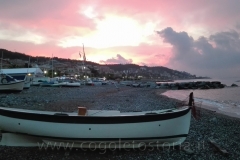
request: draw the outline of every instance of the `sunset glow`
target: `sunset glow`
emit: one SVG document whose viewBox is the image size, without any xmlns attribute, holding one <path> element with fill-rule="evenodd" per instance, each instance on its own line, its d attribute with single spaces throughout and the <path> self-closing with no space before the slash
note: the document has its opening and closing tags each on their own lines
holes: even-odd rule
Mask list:
<svg viewBox="0 0 240 160">
<path fill-rule="evenodd" d="M 155 34 L 154 31 L 154 24 L 150 22 L 146 24 L 141 26 L 142 25 L 138 24 L 136 20 L 130 18 L 111 15 L 109 15 L 106 19 L 100 20 L 96 20 L 96 30 L 92 32 L 87 35 L 70 36 L 62 38 L 60 41 L 59 46 L 64 47 L 70 47 L 77 46 L 83 42 L 87 47 L 98 48 L 107 48 L 119 46 L 137 46 L 141 43 L 148 43 L 148 36 Z"/>
<path fill-rule="evenodd" d="M 223 70 L 226 75 L 233 71 L 240 72 L 240 68 L 239 64 L 240 58 L 240 23 L 239 19 L 240 9 L 237 1 L 228 1 L 220 0 L 217 4 L 213 1 L 208 2 L 200 1 L 192 1 L 188 0 L 183 3 L 179 1 L 173 1 L 169 2 L 161 0 L 139 1 L 135 0 L 131 1 L 124 0 L 122 1 L 102 0 L 90 2 L 85 0 L 81 1 L 74 0 L 70 2 L 62 0 L 58 1 L 54 0 L 48 3 L 40 1 L 36 2 L 25 0 L 21 3 L 29 5 L 19 5 L 20 2 L 13 3 L 6 1 L 1 2 L 0 9 L 0 47 L 12 51 L 16 51 L 34 56 L 50 56 L 53 54 L 61 58 L 66 58 L 79 59 L 79 54 L 82 50 L 82 45 L 84 42 L 87 60 L 103 64 L 120 63 L 133 63 L 141 65 L 156 66 L 165 66 L 173 69 L 184 70 L 194 74 L 206 76 L 213 75 L 222 75 Z"/>
</svg>

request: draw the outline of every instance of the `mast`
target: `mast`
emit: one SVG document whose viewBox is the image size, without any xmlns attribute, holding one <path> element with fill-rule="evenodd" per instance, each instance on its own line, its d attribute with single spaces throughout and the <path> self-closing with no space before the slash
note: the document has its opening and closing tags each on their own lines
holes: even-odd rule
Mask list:
<svg viewBox="0 0 240 160">
<path fill-rule="evenodd" d="M 3 61 L 2 63 L 3 59 L 3 51 L 2 51 L 1 64 L 1 69 L 0 67 L 1 72 L 0 73 L 2 73 L 2 65 Z"/>
<path fill-rule="evenodd" d="M 84 64 L 86 60 L 85 52 L 84 48 L 84 44 L 82 42 L 83 48 L 83 59 L 82 63 L 83 67 L 82 70 L 83 68 L 83 74 L 85 74 L 85 69 L 84 71 L 85 67 L 85 64 Z"/>
<path fill-rule="evenodd" d="M 28 73 L 30 60 L 30 55 L 29 57 L 28 66 L 27 73 Z"/>
<path fill-rule="evenodd" d="M 53 77 L 53 53 L 52 55 L 52 79 Z"/>
<path fill-rule="evenodd" d="M 28 67 L 27 71 L 27 75 L 25 76 L 25 80 L 26 82 L 28 78 L 26 77 L 30 76 L 29 71 L 29 65 L 30 61 L 30 57 L 29 55 Z"/>
<path fill-rule="evenodd" d="M 85 52 L 84 47 L 84 43 L 83 46 L 83 67 L 86 60 Z"/>
</svg>

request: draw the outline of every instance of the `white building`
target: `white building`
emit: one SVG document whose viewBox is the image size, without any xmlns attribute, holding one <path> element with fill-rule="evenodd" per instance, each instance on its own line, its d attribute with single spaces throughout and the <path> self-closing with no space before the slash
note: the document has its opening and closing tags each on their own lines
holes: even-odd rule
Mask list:
<svg viewBox="0 0 240 160">
<path fill-rule="evenodd" d="M 44 75 L 43 71 L 39 68 L 14 68 L 10 69 L 1 69 L 0 73 L 2 73 L 12 75 L 31 75 L 33 77 L 40 77 L 44 76 Z"/>
</svg>

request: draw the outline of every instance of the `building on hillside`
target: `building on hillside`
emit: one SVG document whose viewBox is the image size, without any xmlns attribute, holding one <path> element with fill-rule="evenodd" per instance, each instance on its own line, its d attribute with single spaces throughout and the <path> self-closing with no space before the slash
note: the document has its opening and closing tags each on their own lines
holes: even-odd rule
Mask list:
<svg viewBox="0 0 240 160">
<path fill-rule="evenodd" d="M 98 66 L 99 72 L 100 74 L 105 73 L 114 73 L 114 71 L 108 67 L 106 66 Z"/>
<path fill-rule="evenodd" d="M 14 66 L 22 67 L 26 64 L 24 63 L 29 63 L 24 60 L 18 59 L 11 59 L 13 60 L 10 59 L 9 61 L 10 63 L 16 65 Z"/>
<path fill-rule="evenodd" d="M 11 65 L 12 64 L 8 61 L 10 60 L 4 59 L 2 61 L 0 57 L 0 62 L 1 60 L 0 64 L 1 66 L 0 67 L 4 68 L 9 68 Z M 0 69 L 1 69 L 2 68 L 0 68 Z"/>
</svg>

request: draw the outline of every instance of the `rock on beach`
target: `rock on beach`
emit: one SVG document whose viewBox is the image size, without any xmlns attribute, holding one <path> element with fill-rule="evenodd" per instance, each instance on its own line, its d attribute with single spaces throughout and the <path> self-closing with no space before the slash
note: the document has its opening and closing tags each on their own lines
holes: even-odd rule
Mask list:
<svg viewBox="0 0 240 160">
<path fill-rule="evenodd" d="M 66 159 L 94 159 L 167 159 L 215 159 L 219 160 L 227 158 L 215 151 L 213 147 L 208 142 L 208 138 L 213 138 L 216 142 L 230 153 L 228 159 L 238 159 L 240 156 L 240 120 L 215 113 L 209 110 L 201 109 L 201 119 L 197 121 L 192 118 L 189 134 L 185 142 L 178 148 L 133 149 L 125 150 L 89 150 L 74 149 L 70 150 L 58 149 L 53 149 L 49 148 L 45 149 L 37 147 L 32 148 L 22 147 L 12 147 L 0 146 L 0 159 L 16 159 L 20 160 L 31 159 Z M 82 86 L 78 88 L 66 88 L 44 87 L 33 87 L 20 93 L 4 94 L 0 93 L 0 106 L 3 107 L 19 108 L 35 110 L 57 111 L 64 112 L 77 112 L 77 106 L 86 107 L 87 109 L 110 110 L 119 110 L 123 112 L 132 111 L 139 111 L 156 110 L 176 107 L 179 105 L 180 101 L 160 95 L 165 91 L 164 89 L 138 88 L 123 86 L 119 86 L 119 90 L 113 85 L 105 85 L 103 86 Z M 188 154 L 190 150 L 192 154 Z"/>
</svg>

